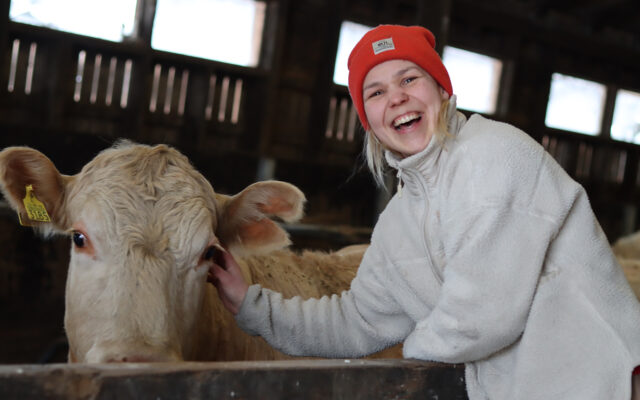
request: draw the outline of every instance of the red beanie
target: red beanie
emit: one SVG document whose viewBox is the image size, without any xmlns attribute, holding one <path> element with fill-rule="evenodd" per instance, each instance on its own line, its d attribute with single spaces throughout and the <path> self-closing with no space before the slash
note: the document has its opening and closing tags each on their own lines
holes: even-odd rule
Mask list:
<svg viewBox="0 0 640 400">
<path fill-rule="evenodd" d="M 361 122 L 366 131 L 369 128 L 364 109 L 363 96 L 363 82 L 368 72 L 375 66 L 386 61 L 396 59 L 407 60 L 413 62 L 429 73 L 438 84 L 451 96 L 453 92 L 451 82 L 447 71 L 435 49 L 435 36 L 427 29 L 420 26 L 380 25 L 366 33 L 353 49 L 348 60 L 349 77 L 348 81 L 349 91 L 359 116 Z"/>
</svg>

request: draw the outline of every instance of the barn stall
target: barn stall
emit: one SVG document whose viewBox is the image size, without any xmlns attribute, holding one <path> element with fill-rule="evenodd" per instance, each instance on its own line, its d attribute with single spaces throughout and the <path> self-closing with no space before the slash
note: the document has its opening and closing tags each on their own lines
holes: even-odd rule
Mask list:
<svg viewBox="0 0 640 400">
<path fill-rule="evenodd" d="M 390 195 L 376 188 L 361 162 L 362 133 L 345 86 L 334 81 L 337 53 L 344 22 L 373 26 L 382 23 L 421 24 L 435 31 L 440 52 L 450 45 L 502 61 L 492 109 L 481 113 L 520 127 L 541 143 L 588 192 L 592 205 L 610 242 L 638 229 L 639 150 L 632 136 L 629 141 L 614 139 L 618 93 L 640 93 L 640 31 L 634 19 L 639 7 L 635 1 L 590 1 L 496 0 L 481 2 L 465 0 L 337 1 L 287 0 L 259 2 L 264 17 L 256 65 L 245 66 L 155 48 L 152 44 L 157 12 L 163 5 L 163 0 L 139 0 L 135 5 L 135 30 L 120 40 L 107 40 L 36 25 L 10 15 L 12 1 L 2 0 L 0 27 L 0 147 L 25 144 L 48 154 L 63 173 L 73 174 L 96 154 L 122 137 L 146 144 L 167 143 L 185 153 L 220 193 L 235 193 L 256 180 L 275 178 L 296 184 L 308 197 L 306 216 L 300 224 L 288 226 L 295 248 L 335 249 L 345 245 L 366 242 L 376 217 Z M 184 386 L 204 377 L 222 376 L 234 383 L 244 377 L 258 379 L 273 370 L 272 383 L 309 379 L 300 369 L 325 377 L 321 388 L 348 386 L 371 373 L 391 376 L 386 398 L 404 397 L 392 388 L 412 387 L 416 396 L 442 387 L 451 399 L 460 394 L 446 388 L 459 388 L 460 367 L 393 361 L 323 362 L 217 365 L 180 365 L 169 367 L 82 367 L 59 365 L 67 360 L 63 327 L 64 291 L 69 249 L 68 238 L 42 239 L 18 224 L 15 214 L 0 202 L 0 333 L 1 388 L 40 397 L 47 381 L 91 382 L 90 387 L 102 387 L 107 375 L 109 383 L 138 378 L 151 388 L 158 376 L 171 376 Z M 596 133 L 584 134 L 548 123 L 548 108 L 556 73 L 601 84 L 602 113 Z M 233 387 L 199 383 L 204 393 L 233 392 Z M 346 393 L 335 391 L 335 397 L 350 398 Z"/>
</svg>

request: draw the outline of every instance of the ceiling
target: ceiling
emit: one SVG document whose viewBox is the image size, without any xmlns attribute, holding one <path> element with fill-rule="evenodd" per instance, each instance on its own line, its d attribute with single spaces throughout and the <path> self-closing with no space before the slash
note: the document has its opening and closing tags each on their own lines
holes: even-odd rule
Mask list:
<svg viewBox="0 0 640 400">
<path fill-rule="evenodd" d="M 618 45 L 640 49 L 640 0 L 485 0 L 481 1 L 465 0 L 453 0 L 454 7 L 460 6 L 467 7 L 481 7 L 493 9 L 502 18 L 511 14 L 515 18 L 525 19 L 536 23 L 590 36 L 597 36 L 616 41 Z"/>
</svg>

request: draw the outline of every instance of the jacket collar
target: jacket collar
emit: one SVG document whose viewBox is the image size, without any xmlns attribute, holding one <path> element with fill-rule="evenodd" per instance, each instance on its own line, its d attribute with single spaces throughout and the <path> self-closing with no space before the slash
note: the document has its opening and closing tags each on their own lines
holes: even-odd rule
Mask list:
<svg viewBox="0 0 640 400">
<path fill-rule="evenodd" d="M 449 106 L 449 116 L 448 128 L 449 132 L 452 136 L 443 141 L 433 138 L 422 152 L 403 158 L 389 150 L 385 151 L 385 157 L 389 166 L 393 168 L 397 171 L 398 185 L 398 195 L 401 196 L 405 190 L 411 195 L 421 196 L 422 192 L 420 180 L 426 180 L 427 186 L 431 186 L 436 178 L 437 174 L 438 161 L 442 152 L 450 141 L 455 139 L 462 127 L 466 122 L 466 117 L 456 109 L 456 95 L 450 97 Z"/>
</svg>

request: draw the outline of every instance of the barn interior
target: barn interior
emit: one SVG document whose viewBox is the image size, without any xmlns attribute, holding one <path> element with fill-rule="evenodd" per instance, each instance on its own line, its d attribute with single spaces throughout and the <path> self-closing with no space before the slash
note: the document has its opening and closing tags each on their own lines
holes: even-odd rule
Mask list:
<svg viewBox="0 0 640 400">
<path fill-rule="evenodd" d="M 100 2 L 65 2 L 60 21 L 82 21 L 96 31 L 62 27 L 44 1 L 0 1 L 0 147 L 26 145 L 44 152 L 64 174 L 74 174 L 99 152 L 121 139 L 150 144 L 166 143 L 182 151 L 210 181 L 217 192 L 232 194 L 259 180 L 276 179 L 296 184 L 307 196 L 306 214 L 300 223 L 288 227 L 296 247 L 326 249 L 367 241 L 377 216 L 394 190 L 377 189 L 361 156 L 363 134 L 341 75 L 346 69 L 342 46 L 351 47 L 365 28 L 388 23 L 426 26 L 436 34 L 437 47 L 450 71 L 461 111 L 467 115 L 476 113 L 517 126 L 533 137 L 586 189 L 601 226 L 610 241 L 638 230 L 640 187 L 640 4 L 635 0 L 263 0 L 192 1 L 128 0 L 112 21 L 100 8 Z M 0 205 L 0 342 L 0 364 L 28 364 L 66 362 L 63 325 L 65 279 L 69 253 L 68 237 L 41 238 L 17 223 L 17 218 L 4 201 Z M 100 34 L 98 21 L 107 19 L 116 34 Z M 222 49 L 244 46 L 245 55 L 226 55 Z M 250 11 L 244 15 L 230 12 L 242 6 Z M 388 174 L 389 189 L 394 187 L 394 174 Z"/>
</svg>

